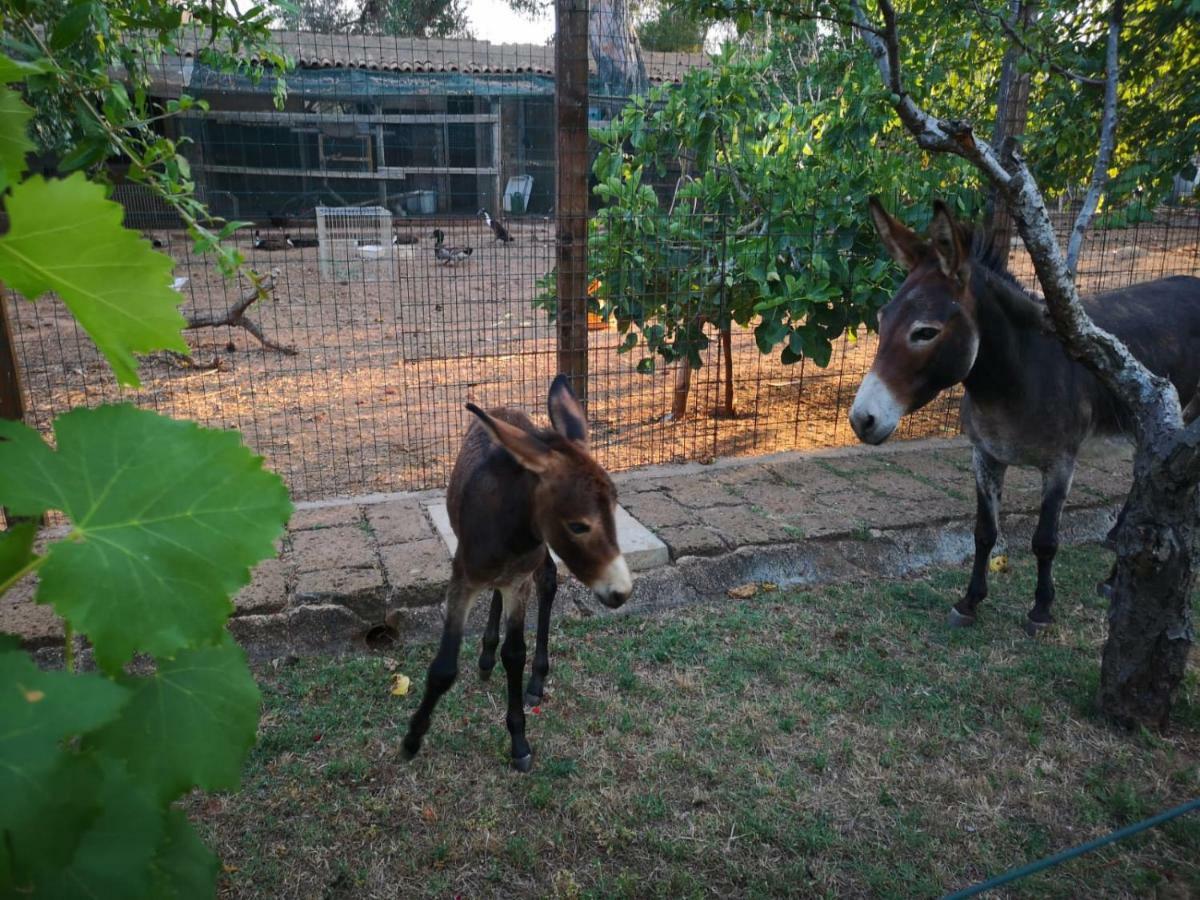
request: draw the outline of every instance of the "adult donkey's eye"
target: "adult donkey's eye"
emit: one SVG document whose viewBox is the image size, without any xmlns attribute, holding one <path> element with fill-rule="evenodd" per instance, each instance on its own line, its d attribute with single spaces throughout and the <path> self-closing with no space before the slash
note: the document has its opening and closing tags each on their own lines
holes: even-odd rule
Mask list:
<svg viewBox="0 0 1200 900">
<path fill-rule="evenodd" d="M 914 329 L 910 334 L 910 340 L 915 343 L 922 343 L 931 341 L 937 337 L 940 333 L 940 329 L 934 327 L 925 326 Z"/>
<path fill-rule="evenodd" d="M 576 522 L 569 522 L 568 527 L 571 532 L 577 535 L 581 535 L 588 532 L 592 529 L 588 523 L 578 521 Z"/>
</svg>

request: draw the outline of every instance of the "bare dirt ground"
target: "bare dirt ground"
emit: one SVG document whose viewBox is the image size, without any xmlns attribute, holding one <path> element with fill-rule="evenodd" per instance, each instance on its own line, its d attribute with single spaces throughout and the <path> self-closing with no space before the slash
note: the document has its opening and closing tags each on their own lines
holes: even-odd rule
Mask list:
<svg viewBox="0 0 1200 900">
<path fill-rule="evenodd" d="M 383 281 L 322 279 L 315 247 L 267 252 L 243 248 L 255 268 L 280 270 L 275 298 L 250 309 L 268 337 L 298 350 L 294 357 L 264 348 L 244 329 L 212 328 L 186 332 L 196 361 L 220 360 L 218 370 L 185 369 L 158 355 L 144 361 L 140 390 L 120 390 L 103 361 L 60 303 L 49 298 L 32 305 L 9 298 L 30 421 L 46 432 L 54 416 L 74 405 L 127 400 L 168 414 L 241 430 L 247 442 L 284 476 L 297 500 L 443 486 L 465 423 L 464 402 L 540 409 L 555 369 L 555 332 L 545 313 L 532 307 L 537 280 L 554 266 L 553 222 L 514 223 L 515 243 L 501 246 L 478 221 L 443 223 L 447 244 L 475 248 L 466 264 L 450 268 L 435 262 L 430 223 L 411 226 L 421 243 L 393 249 L 394 275 Z M 674 373 L 665 367 L 650 376 L 636 373 L 637 353 L 618 355 L 615 329 L 590 332 L 591 410 L 594 443 L 603 462 L 613 470 L 658 463 L 841 445 L 855 440 L 846 422 L 847 408 L 874 353 L 874 339 L 841 342 L 826 370 L 804 363 L 789 367 L 759 354 L 749 331 L 733 335 L 736 418 L 717 417 L 721 370 L 715 340 L 704 368 L 694 375 L 688 418 L 669 421 Z M 1200 213 L 1173 211 L 1135 229 L 1100 232 L 1087 244 L 1080 271 L 1085 291 L 1114 287 L 1168 274 L 1200 272 Z M 223 313 L 240 295 L 239 286 L 226 282 L 208 259 L 195 255 L 182 233 L 159 233 L 187 282 L 185 313 Z M 956 431 L 957 397 L 945 396 L 905 422 L 901 438 Z M 1033 283 L 1028 260 L 1014 257 L 1013 271 L 1025 283 Z"/>
</svg>

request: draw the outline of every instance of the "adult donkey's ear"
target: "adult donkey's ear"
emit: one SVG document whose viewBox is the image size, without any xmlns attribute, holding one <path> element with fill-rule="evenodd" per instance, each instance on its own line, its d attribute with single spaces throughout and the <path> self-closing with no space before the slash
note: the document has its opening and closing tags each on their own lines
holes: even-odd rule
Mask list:
<svg viewBox="0 0 1200 900">
<path fill-rule="evenodd" d="M 887 250 L 892 257 L 910 271 L 918 265 L 925 253 L 925 245 L 913 231 L 888 214 L 876 196 L 870 196 L 869 207 L 874 224 Z"/>
<path fill-rule="evenodd" d="M 554 428 L 558 433 L 570 440 L 586 445 L 588 441 L 589 431 L 584 410 L 572 389 L 568 378 L 560 373 L 554 380 L 550 388 L 548 398 L 548 409 L 550 418 Z"/>
<path fill-rule="evenodd" d="M 533 435 L 518 427 L 500 419 L 495 418 L 471 402 L 465 407 L 477 417 L 493 439 L 510 453 L 520 466 L 535 473 L 542 473 L 550 466 L 553 453 L 547 445 Z"/>
<path fill-rule="evenodd" d="M 960 285 L 964 285 L 969 281 L 970 269 L 966 246 L 963 241 L 961 232 L 948 207 L 938 199 L 934 204 L 934 216 L 930 226 L 930 237 L 939 266 L 944 275 L 957 281 Z"/>
</svg>

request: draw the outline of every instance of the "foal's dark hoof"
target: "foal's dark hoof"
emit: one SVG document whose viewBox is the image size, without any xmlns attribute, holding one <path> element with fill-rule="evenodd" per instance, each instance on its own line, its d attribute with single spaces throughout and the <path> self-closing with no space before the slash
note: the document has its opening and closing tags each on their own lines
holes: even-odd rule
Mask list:
<svg viewBox="0 0 1200 900">
<path fill-rule="evenodd" d="M 524 707 L 529 708 L 540 705 L 544 699 L 544 695 L 537 695 L 527 692 L 524 695 Z"/>
<path fill-rule="evenodd" d="M 531 771 L 533 762 L 532 754 L 528 754 L 522 757 L 511 759 L 511 765 L 516 771 L 527 774 Z"/>
<path fill-rule="evenodd" d="M 400 753 L 401 759 L 406 762 L 410 761 L 416 757 L 420 750 L 420 745 L 418 744 L 415 748 L 408 745 L 407 742 L 402 742 Z"/>
<path fill-rule="evenodd" d="M 494 662 L 493 665 L 488 667 L 480 666 L 479 671 L 479 676 L 481 681 L 487 681 L 490 679 L 494 666 Z"/>
<path fill-rule="evenodd" d="M 976 616 L 972 614 L 964 614 L 958 611 L 956 608 L 952 607 L 948 615 L 947 622 L 950 627 L 955 628 L 964 628 L 973 626 L 976 621 Z"/>
<path fill-rule="evenodd" d="M 1050 627 L 1054 621 L 1039 622 L 1027 617 L 1024 626 L 1024 630 L 1029 637 L 1034 638 L 1041 632 Z"/>
</svg>

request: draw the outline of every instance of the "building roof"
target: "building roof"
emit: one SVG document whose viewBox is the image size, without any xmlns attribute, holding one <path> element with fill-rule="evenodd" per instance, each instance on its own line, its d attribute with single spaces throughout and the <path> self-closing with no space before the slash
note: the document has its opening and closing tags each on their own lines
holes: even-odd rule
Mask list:
<svg viewBox="0 0 1200 900">
<path fill-rule="evenodd" d="M 355 34 L 327 34 L 291 31 L 274 31 L 273 36 L 278 49 L 304 69 L 357 69 L 406 73 L 460 73 L 481 75 L 530 74 L 550 77 L 554 75 L 554 45 L 522 44 L 494 44 L 483 40 L 397 37 Z M 688 70 L 709 65 L 709 56 L 704 53 L 670 53 L 643 51 L 643 59 L 649 79 L 655 83 L 680 81 Z M 204 44 L 202 36 L 184 44 L 184 57 L 193 57 Z M 596 72 L 595 60 L 589 59 L 589 70 Z"/>
</svg>

